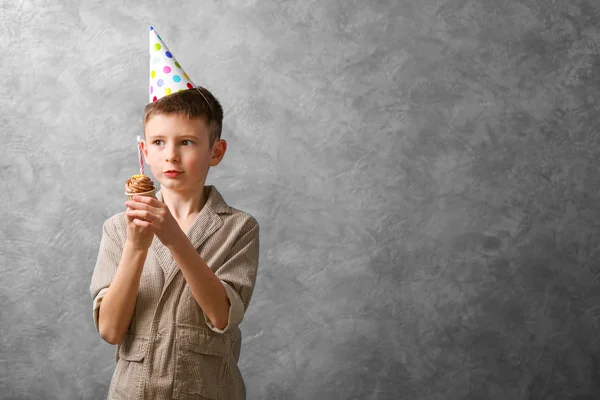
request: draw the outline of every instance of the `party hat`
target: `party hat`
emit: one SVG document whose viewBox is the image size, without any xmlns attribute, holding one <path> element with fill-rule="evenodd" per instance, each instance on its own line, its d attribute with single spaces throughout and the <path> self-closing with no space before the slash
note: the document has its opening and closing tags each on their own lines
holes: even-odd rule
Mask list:
<svg viewBox="0 0 600 400">
<path fill-rule="evenodd" d="M 151 25 L 149 33 L 149 43 L 150 63 L 149 68 L 150 72 L 149 79 L 149 102 L 154 102 L 161 98 L 169 95 L 175 92 L 195 88 L 194 84 L 165 44 L 154 28 Z"/>
</svg>

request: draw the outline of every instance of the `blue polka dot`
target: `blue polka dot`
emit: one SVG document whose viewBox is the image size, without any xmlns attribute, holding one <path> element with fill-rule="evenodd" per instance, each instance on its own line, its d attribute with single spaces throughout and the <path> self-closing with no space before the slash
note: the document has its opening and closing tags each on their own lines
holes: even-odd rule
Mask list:
<svg viewBox="0 0 600 400">
<path fill-rule="evenodd" d="M 174 75 L 173 77 L 173 81 L 176 82 L 180 82 L 181 80 L 180 76 L 178 75 Z"/>
<path fill-rule="evenodd" d="M 163 79 L 159 79 L 157 82 L 157 86 L 160 87 L 162 87 L 164 83 Z"/>
<path fill-rule="evenodd" d="M 153 26 L 150 26 L 150 31 L 154 30 Z"/>
<path fill-rule="evenodd" d="M 168 51 L 164 54 L 169 58 L 172 58 L 172 54 Z"/>
</svg>

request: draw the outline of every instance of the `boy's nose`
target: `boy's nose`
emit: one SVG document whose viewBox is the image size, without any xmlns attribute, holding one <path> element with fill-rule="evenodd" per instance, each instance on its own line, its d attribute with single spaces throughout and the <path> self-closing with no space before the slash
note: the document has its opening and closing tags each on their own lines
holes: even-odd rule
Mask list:
<svg viewBox="0 0 600 400">
<path fill-rule="evenodd" d="M 168 148 L 166 152 L 166 161 L 172 161 L 170 162 L 176 161 L 180 158 L 179 157 L 177 150 L 174 146 L 172 146 Z"/>
</svg>

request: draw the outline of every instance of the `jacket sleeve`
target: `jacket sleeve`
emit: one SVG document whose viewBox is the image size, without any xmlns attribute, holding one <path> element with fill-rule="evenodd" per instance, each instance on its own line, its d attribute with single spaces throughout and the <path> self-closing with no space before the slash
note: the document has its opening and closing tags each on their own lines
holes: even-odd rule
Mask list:
<svg viewBox="0 0 600 400">
<path fill-rule="evenodd" d="M 123 251 L 123 245 L 118 239 L 114 222 L 109 219 L 103 225 L 103 231 L 98 254 L 91 281 L 90 292 L 93 302 L 93 317 L 96 330 L 99 331 L 98 318 L 99 310 L 102 300 L 116 273 Z"/>
<path fill-rule="evenodd" d="M 257 222 L 254 218 L 250 219 L 231 248 L 228 256 L 223 263 L 217 270 L 215 274 L 221 281 L 225 289 L 230 305 L 229 309 L 228 322 L 225 328 L 221 330 L 215 327 L 206 315 L 204 315 L 205 321 L 210 329 L 218 333 L 224 333 L 234 328 L 240 324 L 249 305 L 254 289 L 257 273 L 259 258 L 259 226 Z"/>
</svg>

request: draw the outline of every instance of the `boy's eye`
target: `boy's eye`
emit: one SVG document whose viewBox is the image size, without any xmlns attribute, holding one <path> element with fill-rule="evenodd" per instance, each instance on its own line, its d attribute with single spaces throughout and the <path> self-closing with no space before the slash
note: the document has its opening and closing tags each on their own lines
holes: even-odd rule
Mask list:
<svg viewBox="0 0 600 400">
<path fill-rule="evenodd" d="M 189 140 L 183 140 L 182 143 L 185 146 L 191 145 L 193 142 Z"/>
<path fill-rule="evenodd" d="M 153 141 L 153 144 L 155 145 L 159 145 L 159 142 L 162 142 L 162 140 L 157 140 Z"/>
</svg>

